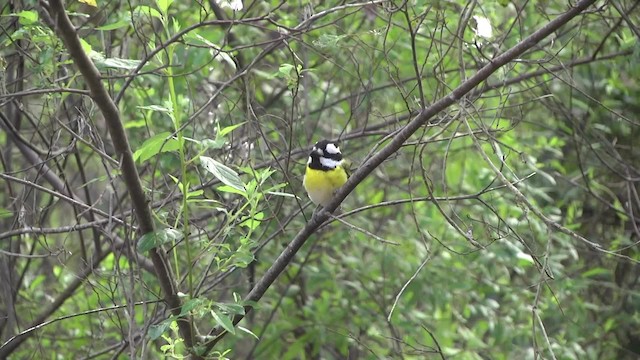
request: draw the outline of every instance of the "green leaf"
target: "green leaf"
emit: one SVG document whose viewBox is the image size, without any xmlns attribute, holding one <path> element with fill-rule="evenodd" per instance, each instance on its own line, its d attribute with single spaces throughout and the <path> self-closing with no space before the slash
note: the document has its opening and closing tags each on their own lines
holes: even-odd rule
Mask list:
<svg viewBox="0 0 640 360">
<path fill-rule="evenodd" d="M 221 46 L 218 45 L 210 41 L 204 37 L 200 35 L 194 31 L 192 31 L 186 34 L 185 34 L 183 38 L 187 41 L 195 43 L 195 45 L 205 45 L 208 47 L 215 49 L 221 49 Z"/>
<path fill-rule="evenodd" d="M 242 123 L 230 126 L 225 127 L 221 129 L 220 130 L 217 135 L 219 136 L 223 136 L 233 131 L 239 127 L 245 124 L 245 122 L 242 122 Z"/>
<path fill-rule="evenodd" d="M 231 304 L 223 304 L 224 306 L 224 310 L 228 312 L 229 314 L 238 315 L 245 315 L 244 306 L 243 306 L 239 304 L 229 303 Z"/>
<path fill-rule="evenodd" d="M 162 14 L 159 11 L 148 6 L 137 6 L 133 11 L 133 17 L 134 19 L 138 19 L 146 17 L 154 17 L 163 20 Z"/>
<path fill-rule="evenodd" d="M 174 182 L 178 187 L 182 194 L 183 192 L 184 194 L 184 187 L 178 178 L 170 174 L 167 175 L 174 181 Z"/>
<path fill-rule="evenodd" d="M 305 348 L 310 341 L 311 341 L 310 336 L 307 332 L 306 334 L 299 337 L 291 344 L 287 344 L 287 351 L 282 355 L 281 359 L 286 360 L 292 359 L 296 359 L 299 355 L 305 353 Z"/>
<path fill-rule="evenodd" d="M 242 302 L 243 307 L 250 307 L 254 310 L 258 310 L 260 308 L 259 304 L 255 301 L 249 300 L 247 300 Z"/>
<path fill-rule="evenodd" d="M 200 142 L 200 145 L 201 143 L 203 149 L 210 149 L 215 150 L 223 148 L 226 142 L 227 141 L 223 138 L 216 138 L 215 140 L 211 139 L 205 139 Z"/>
<path fill-rule="evenodd" d="M 38 289 L 39 285 L 45 280 L 46 280 L 46 276 L 43 274 L 37 276 L 28 284 L 28 288 L 31 290 L 35 290 Z"/>
<path fill-rule="evenodd" d="M 219 325 L 228 332 L 235 335 L 235 329 L 232 322 L 230 318 L 222 314 L 218 314 L 218 313 L 212 309 L 211 314 L 213 318 L 216 322 Z"/>
<path fill-rule="evenodd" d="M 156 231 L 145 234 L 139 239 L 138 244 L 138 252 L 146 252 L 159 246 L 166 243 L 180 240 L 183 234 L 175 229 L 166 228 L 164 229 L 156 230 Z"/>
<path fill-rule="evenodd" d="M 256 214 L 251 218 L 247 219 L 240 223 L 240 226 L 244 226 L 250 228 L 248 229 L 254 230 L 261 224 L 263 219 L 264 219 L 264 213 L 260 212 Z"/>
<path fill-rule="evenodd" d="M 179 149 L 180 145 L 178 140 L 174 138 L 167 138 L 172 134 L 168 132 L 163 132 L 152 137 L 146 140 L 142 145 L 133 155 L 135 161 L 143 162 L 156 155 L 160 153 L 174 151 Z"/>
<path fill-rule="evenodd" d="M 239 248 L 233 255 L 234 265 L 240 268 L 245 268 L 254 261 L 255 261 L 255 257 L 252 252 L 244 248 Z"/>
<path fill-rule="evenodd" d="M 258 336 L 256 335 L 252 332 L 246 328 L 245 328 L 241 326 L 237 326 L 238 329 L 252 336 L 258 340 L 259 340 Z"/>
<path fill-rule="evenodd" d="M 225 63 L 235 70 L 236 70 L 236 64 L 233 60 L 231 56 L 227 52 L 222 50 L 222 46 L 220 46 L 210 41 L 204 37 L 192 31 L 187 34 L 184 37 L 185 40 L 196 45 L 204 45 L 210 48 L 210 53 L 213 58 L 219 62 L 224 64 Z"/>
<path fill-rule="evenodd" d="M 518 260 L 518 265 L 522 267 L 528 266 L 534 264 L 534 261 L 531 255 L 527 254 L 523 252 L 517 252 L 516 256 Z"/>
<path fill-rule="evenodd" d="M 175 17 L 173 17 L 172 20 L 173 33 L 179 33 L 181 30 L 181 26 L 179 20 Z"/>
<path fill-rule="evenodd" d="M 13 216 L 13 212 L 10 211 L 4 208 L 0 208 L 0 218 L 4 218 Z"/>
<path fill-rule="evenodd" d="M 201 190 L 196 190 L 187 192 L 187 198 L 190 198 L 202 196 L 204 194 L 204 190 L 200 189 Z"/>
<path fill-rule="evenodd" d="M 224 185 L 217 187 L 216 190 L 229 193 L 238 194 L 243 196 L 247 196 L 247 192 L 244 190 L 239 190 L 233 187 L 225 185 Z"/>
<path fill-rule="evenodd" d="M 151 325 L 149 328 L 148 337 L 153 341 L 157 339 L 170 327 L 171 323 L 174 319 L 175 318 L 171 317 L 169 318 L 164 320 L 158 324 L 154 325 Z"/>
<path fill-rule="evenodd" d="M 96 61 L 96 65 L 104 67 L 111 68 L 130 70 L 136 69 L 140 64 L 140 60 L 125 59 L 119 58 L 106 58 L 99 61 Z"/>
<path fill-rule="evenodd" d="M 587 278 L 594 277 L 602 275 L 610 275 L 611 271 L 607 269 L 601 267 L 597 267 L 588 270 L 581 274 L 582 278 Z"/>
<path fill-rule="evenodd" d="M 127 129 L 134 128 L 138 128 L 145 127 L 147 123 L 146 122 L 144 119 L 139 119 L 137 120 L 128 120 L 124 125 L 126 130 Z"/>
<path fill-rule="evenodd" d="M 149 105 L 147 106 L 138 106 L 139 109 L 148 110 L 166 113 L 170 114 L 172 111 L 170 108 L 157 105 Z"/>
<path fill-rule="evenodd" d="M 19 23 L 22 25 L 29 25 L 34 24 L 38 22 L 38 15 L 36 11 L 32 11 L 24 10 L 16 14 L 19 18 Z"/>
<path fill-rule="evenodd" d="M 181 308 L 180 315 L 186 315 L 192 310 L 199 306 L 200 306 L 204 303 L 203 299 L 197 298 L 193 298 L 184 302 L 184 303 Z"/>
<path fill-rule="evenodd" d="M 201 156 L 200 159 L 202 164 L 204 168 L 212 174 L 218 179 L 225 184 L 238 190 L 243 192 L 245 191 L 245 187 L 242 181 L 239 176 L 235 171 L 221 163 L 209 157 Z"/>
<path fill-rule="evenodd" d="M 168 9 L 173 2 L 173 0 L 156 0 L 156 4 L 162 14 L 166 15 L 168 13 Z"/>
<path fill-rule="evenodd" d="M 290 64 L 282 64 L 274 75 L 276 77 L 278 77 L 286 79 L 290 79 L 292 71 L 295 69 L 294 65 Z"/>
<path fill-rule="evenodd" d="M 131 24 L 131 20 L 129 19 L 123 19 L 113 23 L 104 25 L 96 28 L 96 30 L 105 31 L 109 31 L 121 28 L 130 26 Z"/>
<path fill-rule="evenodd" d="M 607 319 L 603 327 L 604 331 L 607 332 L 616 327 L 616 322 L 615 318 L 611 318 Z"/>
<path fill-rule="evenodd" d="M 228 314 L 234 315 L 238 314 L 241 315 L 245 315 L 245 311 L 243 306 L 239 304 L 235 303 L 217 303 L 216 306 L 217 306 L 223 311 Z"/>
<path fill-rule="evenodd" d="M 92 53 L 93 51 L 91 46 L 88 42 L 81 38 L 80 37 L 80 42 L 83 49 L 85 53 L 90 55 L 90 56 L 94 55 Z"/>
</svg>

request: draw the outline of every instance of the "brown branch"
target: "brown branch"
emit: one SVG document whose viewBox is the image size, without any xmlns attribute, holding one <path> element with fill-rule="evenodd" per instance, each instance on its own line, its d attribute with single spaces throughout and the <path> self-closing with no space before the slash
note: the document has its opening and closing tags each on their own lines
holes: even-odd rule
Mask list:
<svg viewBox="0 0 640 360">
<path fill-rule="evenodd" d="M 91 93 L 92 98 L 100 110 L 106 122 L 122 172 L 122 176 L 132 202 L 133 209 L 139 224 L 138 235 L 154 232 L 154 226 L 147 200 L 138 173 L 124 127 L 121 120 L 119 110 L 103 85 L 101 75 L 93 63 L 84 51 L 74 27 L 66 13 L 61 0 L 51 0 L 49 12 L 55 23 L 57 34 L 63 41 L 72 59 L 84 77 Z M 194 340 L 190 319 L 180 315 L 181 311 L 181 302 L 177 294 L 176 286 L 169 266 L 160 249 L 150 250 L 150 256 L 155 268 L 158 279 L 164 295 L 165 300 L 173 315 L 179 318 L 177 322 L 181 335 L 189 349 L 193 348 Z"/>
<path fill-rule="evenodd" d="M 187 27 L 176 33 L 165 42 L 159 45 L 145 56 L 140 62 L 136 68 L 131 71 L 130 75 L 115 98 L 115 103 L 119 103 L 124 95 L 125 91 L 131 84 L 144 66 L 157 54 L 173 43 L 177 42 L 190 32 L 205 26 L 231 26 L 235 24 L 245 23 L 249 24 L 253 22 L 266 20 L 269 14 L 255 18 L 248 18 L 241 21 L 239 20 L 213 20 L 200 22 Z"/>
<path fill-rule="evenodd" d="M 30 323 L 26 329 L 39 328 L 54 312 L 58 310 L 63 303 L 72 296 L 75 292 L 84 282 L 88 276 L 92 274 L 94 269 L 98 267 L 107 255 L 110 254 L 110 251 L 102 251 L 90 261 L 90 266 L 85 267 L 80 273 L 75 275 L 73 281 L 61 292 L 59 296 L 42 311 L 39 316 Z M 20 344 L 31 336 L 29 332 L 21 332 L 8 340 L 0 346 L 0 359 L 6 359 Z"/>
<path fill-rule="evenodd" d="M 70 204 L 88 211 L 94 212 L 99 215 L 108 218 L 121 225 L 126 225 L 124 221 L 118 218 L 111 216 L 105 212 L 89 205 L 79 200 L 72 194 L 66 196 L 67 191 L 55 191 L 38 184 L 2 173 L 0 173 L 0 178 L 8 182 L 15 182 L 23 185 L 28 186 L 58 198 Z M 41 170 L 39 174 L 44 176 L 57 189 L 64 189 L 64 184 L 60 178 L 55 175 L 47 166 L 45 170 Z M 43 167 L 47 165 L 44 163 Z"/>
<path fill-rule="evenodd" d="M 5 94 L 0 94 L 0 99 L 6 99 L 6 102 L 16 98 L 21 97 L 39 95 L 45 94 L 60 93 L 72 93 L 82 95 L 84 96 L 89 95 L 89 92 L 85 90 L 70 88 L 47 88 L 43 89 L 33 89 L 16 92 Z M 5 103 L 0 103 L 1 106 Z"/>
<path fill-rule="evenodd" d="M 353 174 L 346 183 L 336 194 L 333 199 L 325 208 L 315 212 L 311 219 L 307 224 L 295 237 L 278 257 L 245 298 L 245 301 L 255 302 L 259 300 L 286 267 L 306 241 L 322 224 L 330 218 L 332 213 L 355 187 L 383 162 L 400 149 L 408 138 L 427 123 L 434 116 L 461 99 L 500 68 L 521 55 L 574 18 L 596 1 L 594 0 L 581 0 L 564 13 L 554 19 L 507 51 L 498 56 L 450 93 L 419 113 L 416 117 L 397 133 L 387 145 L 371 157 L 360 167 Z M 214 338 L 207 345 L 205 355 L 227 334 L 223 329 L 217 327 L 212 334 Z M 245 305 L 245 315 L 236 315 L 233 319 L 234 324 L 239 323 L 252 308 Z"/>
<path fill-rule="evenodd" d="M 39 170 L 39 174 L 52 185 L 55 191 L 29 181 L 14 177 L 7 174 L 0 173 L 0 178 L 8 182 L 16 182 L 42 191 L 69 203 L 77 209 L 82 210 L 82 216 L 90 220 L 93 213 L 106 217 L 102 222 L 107 223 L 116 223 L 126 225 L 123 221 L 87 204 L 78 198 L 52 170 L 38 156 L 32 149 L 13 139 L 21 152 L 30 163 Z M 93 260 L 89 262 L 90 266 L 84 269 L 80 274 L 76 274 L 76 280 L 60 293 L 53 303 L 42 312 L 31 324 L 29 328 L 33 327 L 37 328 L 68 299 L 72 296 L 75 291 L 111 251 L 111 249 L 103 250 L 97 249 Z M 118 237 L 112 237 L 115 244 L 115 250 L 121 251 L 131 259 L 135 260 L 142 268 L 153 272 L 153 267 L 146 258 L 140 257 L 131 252 L 131 248 L 128 243 Z M 31 336 L 30 332 L 24 332 L 10 339 L 0 346 L 0 359 L 5 358 L 10 354 L 23 342 Z M 18 235 L 11 232 L 1 234 L 0 238 Z M 62 226 L 63 230 L 73 230 Z M 90 226 L 96 227 L 95 221 Z M 107 229 L 99 228 L 106 233 Z M 12 134 L 8 133 L 10 139 Z M 78 224 L 78 228 L 83 226 Z"/>
<path fill-rule="evenodd" d="M 97 228 L 99 229 L 104 225 L 112 221 L 112 219 L 107 218 L 86 223 L 48 228 L 43 227 L 25 226 L 24 227 L 11 230 L 0 233 L 0 240 L 1 240 L 16 236 L 20 236 L 28 234 L 53 234 L 68 233 L 93 228 Z"/>
</svg>

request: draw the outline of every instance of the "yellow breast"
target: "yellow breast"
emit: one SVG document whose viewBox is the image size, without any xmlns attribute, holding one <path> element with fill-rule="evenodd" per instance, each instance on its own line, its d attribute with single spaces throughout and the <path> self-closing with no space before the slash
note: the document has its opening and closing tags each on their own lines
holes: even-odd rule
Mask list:
<svg viewBox="0 0 640 360">
<path fill-rule="evenodd" d="M 303 183 L 303 185 L 310 198 L 315 204 L 324 206 L 331 201 L 336 190 L 340 188 L 347 180 L 347 173 L 339 166 L 334 169 L 325 171 L 312 169 L 307 165 Z"/>
</svg>

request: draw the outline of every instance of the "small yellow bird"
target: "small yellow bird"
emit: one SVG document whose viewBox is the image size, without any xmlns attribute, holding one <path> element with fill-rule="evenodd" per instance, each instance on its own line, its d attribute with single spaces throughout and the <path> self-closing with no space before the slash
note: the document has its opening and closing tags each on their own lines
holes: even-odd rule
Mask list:
<svg viewBox="0 0 640 360">
<path fill-rule="evenodd" d="M 343 164 L 343 157 L 338 144 L 327 140 L 321 140 L 314 145 L 309 155 L 304 178 L 303 185 L 313 203 L 324 207 L 331 201 L 335 193 L 347 180 L 348 176 Z"/>
</svg>

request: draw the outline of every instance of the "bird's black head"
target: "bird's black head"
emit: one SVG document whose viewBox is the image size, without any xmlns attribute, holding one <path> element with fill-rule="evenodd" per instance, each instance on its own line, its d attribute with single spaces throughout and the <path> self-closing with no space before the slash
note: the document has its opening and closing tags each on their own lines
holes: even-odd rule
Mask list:
<svg viewBox="0 0 640 360">
<path fill-rule="evenodd" d="M 343 158 L 338 143 L 327 140 L 321 140 L 316 143 L 309 154 L 308 165 L 311 169 L 326 170 L 334 169 L 341 164 Z"/>
</svg>

